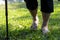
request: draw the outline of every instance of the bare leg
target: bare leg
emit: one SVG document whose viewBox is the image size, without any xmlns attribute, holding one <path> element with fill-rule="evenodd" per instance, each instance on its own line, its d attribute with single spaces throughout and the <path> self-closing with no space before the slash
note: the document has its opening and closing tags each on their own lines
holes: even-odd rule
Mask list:
<svg viewBox="0 0 60 40">
<path fill-rule="evenodd" d="M 37 13 L 37 9 L 33 10 L 29 10 L 33 18 L 33 22 L 31 28 L 32 30 L 36 30 L 38 25 L 38 18 Z"/>
<path fill-rule="evenodd" d="M 42 30 L 43 34 L 44 34 L 48 32 L 48 23 L 50 15 L 50 13 L 46 13 L 42 12 L 43 21 L 42 26 Z"/>
<path fill-rule="evenodd" d="M 33 18 L 33 22 L 31 28 L 33 30 L 35 30 L 37 28 L 38 22 L 37 12 L 38 4 L 37 0 L 23 0 L 26 2 L 26 6 L 30 12 Z"/>
</svg>

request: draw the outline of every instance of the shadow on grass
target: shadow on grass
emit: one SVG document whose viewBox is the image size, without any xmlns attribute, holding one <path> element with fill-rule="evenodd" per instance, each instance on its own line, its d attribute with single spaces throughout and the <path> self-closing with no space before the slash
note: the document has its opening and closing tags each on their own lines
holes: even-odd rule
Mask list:
<svg viewBox="0 0 60 40">
<path fill-rule="evenodd" d="M 5 25 L 1 24 L 0 27 L 0 40 L 5 40 L 6 36 L 6 29 Z"/>
<path fill-rule="evenodd" d="M 59 33 L 60 29 L 56 29 L 52 31 L 50 31 L 52 32 L 47 35 L 42 35 L 41 30 L 32 31 L 28 29 L 22 29 L 24 30 L 20 30 L 17 32 L 16 30 L 11 32 L 14 32 L 10 34 L 12 35 L 10 37 L 12 38 L 9 40 L 60 40 L 60 31 Z M 14 33 L 14 34 L 13 35 L 13 33 Z"/>
</svg>

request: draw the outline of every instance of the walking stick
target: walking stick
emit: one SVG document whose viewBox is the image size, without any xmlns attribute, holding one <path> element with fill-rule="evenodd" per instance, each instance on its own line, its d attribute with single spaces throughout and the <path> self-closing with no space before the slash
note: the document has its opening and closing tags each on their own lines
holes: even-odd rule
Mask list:
<svg viewBox="0 0 60 40">
<path fill-rule="evenodd" d="M 5 10 L 6 22 L 6 40 L 8 40 L 8 9 L 7 4 L 7 0 L 5 0 Z"/>
</svg>

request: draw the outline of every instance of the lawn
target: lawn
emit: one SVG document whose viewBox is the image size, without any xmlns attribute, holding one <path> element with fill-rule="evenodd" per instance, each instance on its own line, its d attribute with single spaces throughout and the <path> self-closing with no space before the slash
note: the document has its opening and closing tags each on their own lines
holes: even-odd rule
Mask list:
<svg viewBox="0 0 60 40">
<path fill-rule="evenodd" d="M 38 17 L 39 17 L 39 24 L 38 27 L 36 31 L 30 31 L 30 27 L 32 22 L 32 18 L 28 10 L 26 8 L 24 4 L 20 4 L 20 6 L 19 5 L 15 7 L 15 5 L 12 4 L 12 6 L 11 5 L 9 5 L 9 9 L 8 9 L 9 14 L 8 14 L 8 21 L 9 21 L 9 40 L 60 40 L 60 3 L 59 2 L 54 2 L 54 12 L 51 14 L 51 16 L 50 16 L 50 20 L 49 20 L 49 30 L 50 30 L 50 33 L 47 36 L 42 35 L 42 33 L 41 33 L 42 15 L 41 14 L 40 8 L 38 8 Z M 6 36 L 6 25 L 5 24 L 7 23 L 5 22 L 5 10 L 3 6 L 0 6 L 1 8 L 0 8 L 0 40 L 4 40 Z M 12 6 L 13 6 L 13 7 Z M 3 8 L 2 8 L 3 7 Z M 20 8 L 19 7 L 20 7 Z"/>
</svg>

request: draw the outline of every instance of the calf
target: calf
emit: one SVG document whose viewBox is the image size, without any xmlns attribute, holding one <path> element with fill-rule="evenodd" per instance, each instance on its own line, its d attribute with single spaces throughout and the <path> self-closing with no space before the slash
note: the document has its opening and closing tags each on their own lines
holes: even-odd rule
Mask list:
<svg viewBox="0 0 60 40">
<path fill-rule="evenodd" d="M 44 34 L 48 32 L 49 32 L 48 27 L 48 23 L 51 12 L 55 11 L 53 9 L 53 0 L 41 0 L 41 9 L 43 21 L 41 29 L 43 34 Z M 39 20 L 38 19 L 37 11 L 38 5 L 38 1 L 36 0 L 24 0 L 26 4 L 26 6 L 30 12 L 33 18 L 33 22 L 31 26 L 32 31 L 33 30 L 36 30 L 38 25 Z"/>
</svg>

